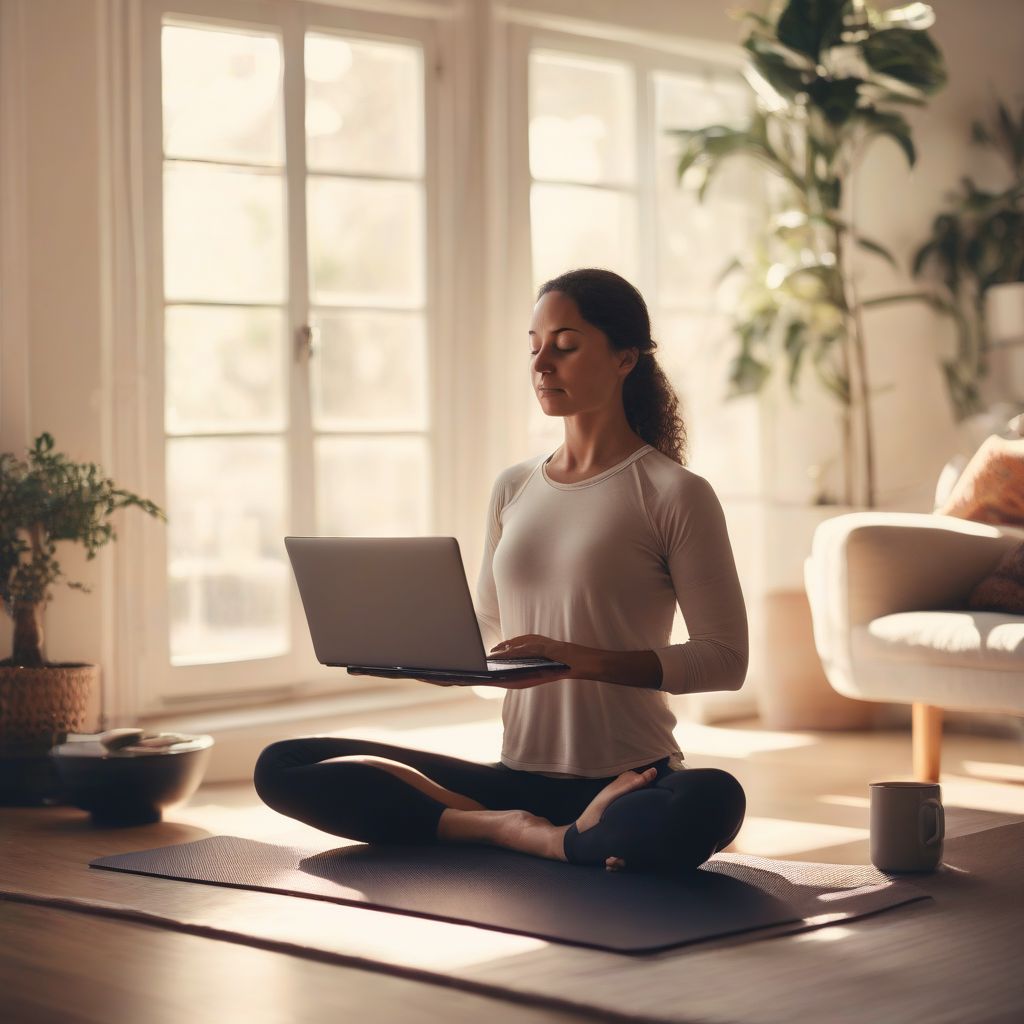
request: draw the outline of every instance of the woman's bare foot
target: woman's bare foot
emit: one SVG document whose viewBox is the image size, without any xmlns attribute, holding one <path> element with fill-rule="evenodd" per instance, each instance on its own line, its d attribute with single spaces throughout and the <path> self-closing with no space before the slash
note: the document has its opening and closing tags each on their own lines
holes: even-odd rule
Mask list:
<svg viewBox="0 0 1024 1024">
<path fill-rule="evenodd" d="M 564 838 L 568 826 L 556 826 L 547 819 L 521 810 L 498 811 L 465 809 L 449 806 L 440 817 L 437 834 L 439 840 L 451 842 L 480 842 L 551 859 L 565 861 Z M 596 825 L 607 806 L 618 797 L 653 782 L 657 774 L 656 769 L 650 768 L 643 772 L 626 771 L 601 790 L 576 821 L 576 827 L 580 833 Z M 617 857 L 607 857 L 606 865 L 607 870 L 619 870 L 625 867 L 625 860 Z"/>
<path fill-rule="evenodd" d="M 601 790 L 576 821 L 577 831 L 581 833 L 597 825 L 604 811 L 612 801 L 630 791 L 641 788 L 653 782 L 657 775 L 657 769 L 652 767 L 640 772 L 629 770 L 623 773 Z M 621 857 L 609 856 L 605 862 L 606 869 L 610 871 L 622 870 L 626 865 Z"/>
<path fill-rule="evenodd" d="M 564 835 L 568 826 L 555 826 L 549 820 L 522 810 L 463 810 L 456 808 L 449 808 L 442 812 L 438 825 L 437 836 L 441 841 L 484 843 L 551 859 L 566 860 L 563 849 Z"/>
</svg>

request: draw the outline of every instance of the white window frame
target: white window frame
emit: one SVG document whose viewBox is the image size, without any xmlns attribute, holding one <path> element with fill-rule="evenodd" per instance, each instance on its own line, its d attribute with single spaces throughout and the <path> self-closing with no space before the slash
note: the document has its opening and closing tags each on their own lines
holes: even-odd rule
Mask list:
<svg viewBox="0 0 1024 1024">
<path fill-rule="evenodd" d="M 732 67 L 739 77 L 744 63 L 741 51 L 711 46 L 702 54 L 680 42 L 662 50 L 654 45 L 611 39 L 549 27 L 546 19 L 520 18 L 510 26 L 508 37 L 510 104 L 508 154 L 522 153 L 510 161 L 513 177 L 510 200 L 510 248 L 523 269 L 516 277 L 527 312 L 533 304 L 530 225 L 530 193 L 533 180 L 529 165 L 528 110 L 528 59 L 532 50 L 554 51 L 621 62 L 631 66 L 635 79 L 635 113 L 636 178 L 633 187 L 615 186 L 616 191 L 635 194 L 637 201 L 637 279 L 632 282 L 646 298 L 654 316 L 659 312 L 656 223 L 657 215 L 654 72 L 689 74 L 720 73 Z M 505 381 L 524 378 L 525 318 L 510 318 L 502 349 L 497 355 L 502 361 Z M 508 421 L 513 424 L 513 459 L 529 456 L 526 400 L 508 402 Z M 524 386 L 525 400 L 530 397 Z"/>
<path fill-rule="evenodd" d="M 528 409 L 509 384 L 528 375 L 522 350 L 533 298 L 530 247 L 530 176 L 528 138 L 528 56 L 531 46 L 629 62 L 636 68 L 640 275 L 636 283 L 646 295 L 654 295 L 656 251 L 644 238 L 652 238 L 655 204 L 650 83 L 650 70 L 691 72 L 700 65 L 743 67 L 739 47 L 631 30 L 584 18 L 569 17 L 487 0 L 469 4 L 448 0 L 126 0 L 127 24 L 111 30 L 115 50 L 124 32 L 130 44 L 113 69 L 112 120 L 112 161 L 131 182 L 136 224 L 119 223 L 117 207 L 110 213 L 116 249 L 126 231 L 137 234 L 135 270 L 114 267 L 114 289 L 124 307 L 115 316 L 113 364 L 121 398 L 112 414 L 118 470 L 147 496 L 164 504 L 162 220 L 162 151 L 159 26 L 164 13 L 190 20 L 264 25 L 300 37 L 304 27 L 332 28 L 379 38 L 427 40 L 424 47 L 428 265 L 434 532 L 459 538 L 471 587 L 479 568 L 487 498 L 496 473 L 524 456 Z M 121 529 L 116 568 L 117 660 L 105 697 L 108 721 L 120 722 L 324 694 L 363 700 L 398 684 L 346 679 L 310 660 L 289 671 L 258 661 L 171 668 L 168 657 L 165 526 L 138 516 Z M 296 642 L 309 635 L 297 602 L 291 625 Z M 197 685 L 174 687 L 174 674 L 192 673 Z M 432 688 L 422 698 L 450 696 L 450 690 Z M 292 308 L 290 329 L 307 321 Z"/>
<path fill-rule="evenodd" d="M 286 312 L 289 342 L 299 326 L 310 322 L 306 272 L 305 131 L 301 116 L 302 62 L 286 56 L 301 54 L 305 30 L 335 30 L 352 37 L 417 44 L 423 49 L 426 229 L 426 314 L 430 387 L 428 402 L 432 490 L 430 513 L 433 532 L 465 535 L 466 523 L 454 498 L 452 440 L 458 427 L 448 384 L 454 357 L 447 339 L 451 320 L 444 282 L 451 279 L 452 232 L 441 227 L 452 214 L 451 88 L 439 72 L 450 44 L 445 18 L 344 9 L 333 5 L 265 0 L 147 0 L 142 17 L 143 202 L 147 277 L 145 284 L 146 338 L 143 458 L 149 480 L 147 495 L 166 508 L 164 426 L 162 118 L 160 41 L 163 19 L 279 33 L 283 43 L 287 209 L 288 284 Z M 143 637 L 138 664 L 143 683 L 136 688 L 137 713 L 149 714 L 281 697 L 338 692 L 338 669 L 325 669 L 314 658 L 295 584 L 291 585 L 291 652 L 281 657 L 172 667 L 169 651 L 166 529 L 148 529 L 148 541 L 140 546 L 146 601 L 138 611 Z M 314 533 L 313 444 L 307 364 L 291 364 L 289 428 L 286 439 L 290 487 L 289 530 L 294 533 Z M 345 683 L 347 692 L 384 683 Z"/>
</svg>

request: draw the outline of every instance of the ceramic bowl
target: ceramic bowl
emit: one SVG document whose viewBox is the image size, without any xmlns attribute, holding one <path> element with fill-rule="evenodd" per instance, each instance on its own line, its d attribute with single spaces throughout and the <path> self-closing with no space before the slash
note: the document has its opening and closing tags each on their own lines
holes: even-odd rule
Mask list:
<svg viewBox="0 0 1024 1024">
<path fill-rule="evenodd" d="M 201 783 L 214 741 L 210 735 L 177 735 L 172 742 L 164 736 L 165 745 L 153 747 L 142 744 L 110 750 L 99 742 L 67 742 L 53 748 L 50 753 L 60 781 L 62 797 L 66 802 L 89 812 L 95 824 L 142 824 L 160 821 L 164 810 L 187 800 Z"/>
</svg>

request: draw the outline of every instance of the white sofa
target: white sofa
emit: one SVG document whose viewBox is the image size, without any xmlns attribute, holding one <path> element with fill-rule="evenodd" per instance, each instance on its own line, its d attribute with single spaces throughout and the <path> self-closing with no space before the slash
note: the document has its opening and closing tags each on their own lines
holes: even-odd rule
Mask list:
<svg viewBox="0 0 1024 1024">
<path fill-rule="evenodd" d="M 936 782 L 939 778 L 942 712 L 945 708 L 1024 714 L 1024 616 L 967 610 L 967 598 L 976 583 L 996 566 L 1005 553 L 1024 539 L 1024 532 L 939 515 L 884 512 L 860 512 L 837 516 L 818 525 L 805 567 L 805 582 L 812 614 L 815 644 L 829 682 L 839 693 L 858 699 L 912 704 L 913 760 L 915 777 Z"/>
</svg>

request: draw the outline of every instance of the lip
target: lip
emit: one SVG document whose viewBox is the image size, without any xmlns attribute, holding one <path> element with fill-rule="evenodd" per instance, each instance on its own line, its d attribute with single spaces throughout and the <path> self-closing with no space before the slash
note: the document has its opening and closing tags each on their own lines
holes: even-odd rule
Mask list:
<svg viewBox="0 0 1024 1024">
<path fill-rule="evenodd" d="M 564 389 L 543 386 L 537 388 L 537 391 L 541 393 L 548 392 L 563 392 L 564 394 Z"/>
</svg>

